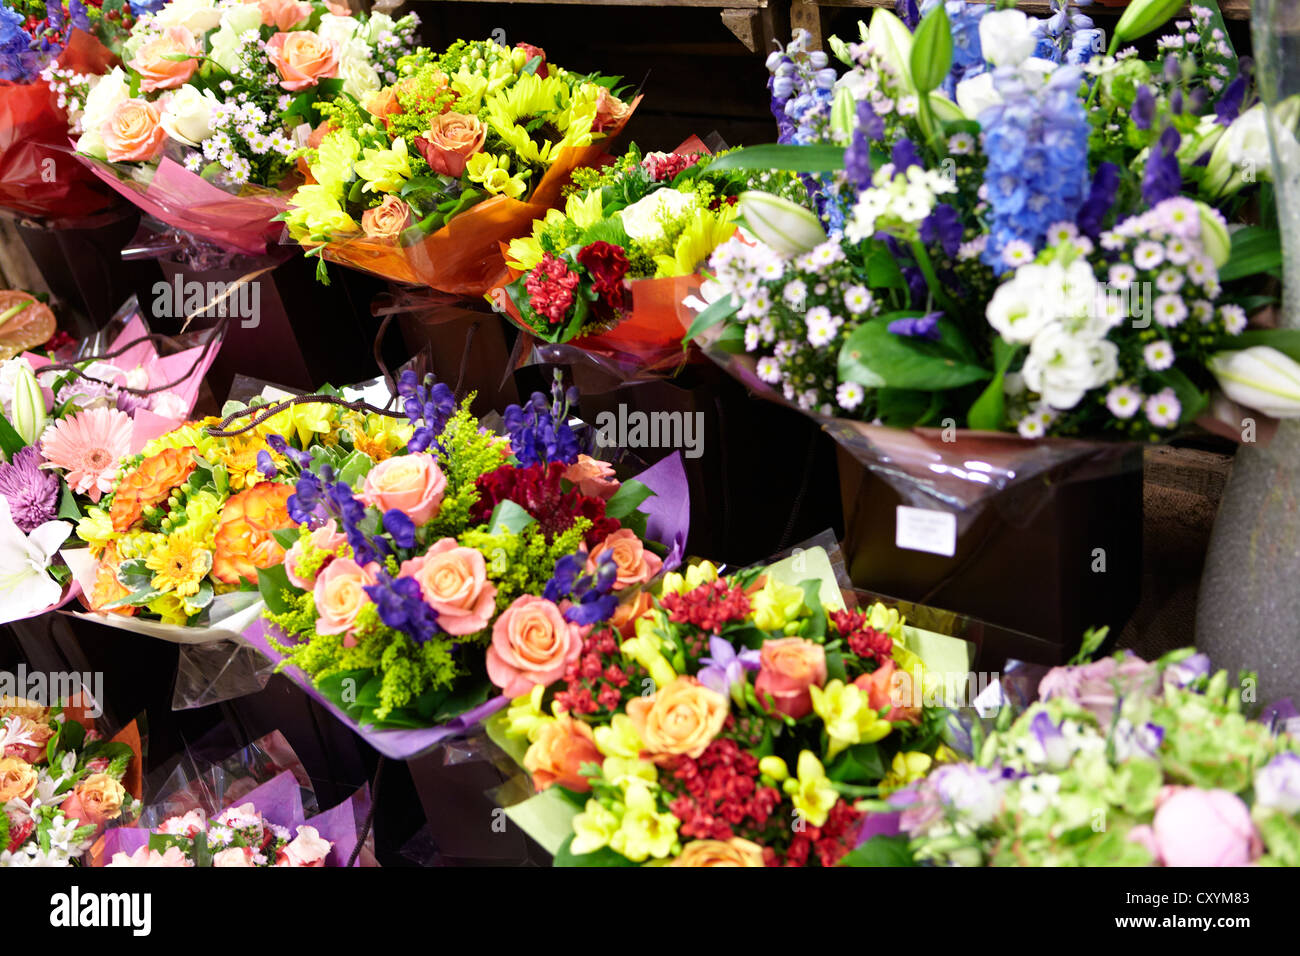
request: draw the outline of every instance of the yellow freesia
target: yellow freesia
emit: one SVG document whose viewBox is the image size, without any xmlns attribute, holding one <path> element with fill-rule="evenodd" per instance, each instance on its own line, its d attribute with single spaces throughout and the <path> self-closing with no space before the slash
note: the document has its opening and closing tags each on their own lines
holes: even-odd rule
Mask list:
<svg viewBox="0 0 1300 956">
<path fill-rule="evenodd" d="M 552 719 L 543 714 L 541 707 L 546 686 L 538 683 L 527 695 L 513 699 L 506 712 L 504 720 L 507 735 L 518 738 L 526 738 L 531 741 L 536 740 L 535 735 L 542 725 Z"/>
<path fill-rule="evenodd" d="M 624 812 L 618 829 L 609 839 L 609 847 L 636 863 L 651 857 L 661 859 L 670 855 L 677 844 L 677 829 L 680 822 L 673 814 L 659 811 L 651 786 L 638 777 L 627 781 L 624 799 Z"/>
<path fill-rule="evenodd" d="M 791 796 L 794 807 L 804 821 L 815 828 L 825 824 L 830 811 L 839 799 L 839 795 L 827 777 L 823 765 L 811 751 L 805 750 L 800 753 L 797 766 L 797 778 L 788 779 L 785 783 L 785 791 Z"/>
<path fill-rule="evenodd" d="M 573 818 L 574 839 L 570 846 L 571 852 L 579 855 L 592 852 L 609 845 L 621 822 L 620 817 L 594 799 L 588 799 L 584 811 Z"/>
<path fill-rule="evenodd" d="M 354 167 L 357 173 L 365 182 L 362 188 L 362 192 L 382 192 L 389 193 L 397 191 L 412 174 L 405 139 L 397 137 L 389 149 L 365 148 L 364 158 L 355 162 Z"/>
<path fill-rule="evenodd" d="M 763 588 L 751 597 L 751 606 L 754 612 L 753 619 L 756 626 L 765 631 L 776 631 L 784 629 L 786 625 L 798 619 L 804 606 L 804 592 L 800 587 L 779 581 L 773 574 L 767 574 Z"/>
<path fill-rule="evenodd" d="M 151 601 L 147 606 L 148 610 L 158 615 L 163 623 L 183 626 L 187 624 L 191 612 L 187 612 L 186 606 L 182 599 L 174 593 L 166 593 Z"/>
<path fill-rule="evenodd" d="M 657 784 L 657 768 L 650 760 L 632 759 L 621 757 L 607 757 L 600 768 L 604 779 L 613 785 L 625 788 L 634 780 L 639 780 L 649 784 Z"/>
<path fill-rule="evenodd" d="M 890 770 L 880 782 L 880 794 L 884 796 L 924 777 L 934 764 L 934 759 L 929 755 L 919 752 L 900 752 L 893 757 Z"/>
<path fill-rule="evenodd" d="M 663 688 L 676 679 L 677 674 L 660 649 L 660 642 L 652 616 L 638 618 L 635 627 L 637 636 L 624 642 L 620 648 L 621 652 L 634 660 L 646 670 L 658 688 Z"/>
<path fill-rule="evenodd" d="M 78 522 L 76 529 L 76 535 L 88 544 L 93 556 L 98 557 L 112 540 L 116 537 L 109 514 L 98 507 L 87 507 L 85 516 Z"/>
<path fill-rule="evenodd" d="M 586 229 L 603 219 L 603 207 L 601 190 L 591 190 L 586 195 L 571 194 L 566 201 L 564 217 L 571 221 L 580 229 Z"/>
<path fill-rule="evenodd" d="M 184 510 L 186 517 L 184 526 L 186 531 L 205 541 L 210 541 L 216 528 L 223 502 L 214 491 L 204 490 L 187 498 Z"/>
<path fill-rule="evenodd" d="M 829 739 L 828 760 L 832 759 L 846 748 L 863 743 L 873 743 L 887 736 L 893 726 L 871 708 L 867 694 L 855 685 L 834 678 L 822 688 L 810 686 L 813 710 L 822 719 Z"/>
<path fill-rule="evenodd" d="M 619 713 L 614 716 L 608 725 L 596 727 L 593 732 L 597 749 L 606 757 L 618 757 L 632 759 L 638 758 L 646 747 L 637 732 L 630 718 L 625 714 Z"/>
<path fill-rule="evenodd" d="M 760 773 L 771 778 L 779 783 L 785 781 L 789 776 L 788 768 L 785 762 L 781 757 L 774 755 L 769 755 L 759 759 L 759 767 Z"/>
<path fill-rule="evenodd" d="M 517 199 L 526 189 L 526 184 L 517 176 L 512 176 L 509 171 L 510 157 L 505 154 L 498 156 L 485 152 L 479 152 L 470 158 L 466 165 L 466 172 L 471 181 L 482 185 L 485 190 L 494 195 L 503 194 Z"/>
</svg>

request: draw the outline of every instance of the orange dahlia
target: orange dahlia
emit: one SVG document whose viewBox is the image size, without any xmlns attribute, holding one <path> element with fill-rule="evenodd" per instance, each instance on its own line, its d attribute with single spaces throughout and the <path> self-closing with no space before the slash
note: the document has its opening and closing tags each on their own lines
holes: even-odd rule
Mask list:
<svg viewBox="0 0 1300 956">
<path fill-rule="evenodd" d="M 261 482 L 229 499 L 223 506 L 215 539 L 215 552 L 212 575 L 223 583 L 234 584 L 243 579 L 255 584 L 257 569 L 269 567 L 282 561 L 285 552 L 270 532 L 294 526 L 287 510 L 287 501 L 294 490 L 290 485 L 268 482 Z"/>
<path fill-rule="evenodd" d="M 168 498 L 172 490 L 184 483 L 197 466 L 193 458 L 194 447 L 165 449 L 141 462 L 137 468 L 124 476 L 118 485 L 110 511 L 113 530 L 121 534 L 131 528 L 140 518 L 145 509 L 159 504 Z"/>
</svg>

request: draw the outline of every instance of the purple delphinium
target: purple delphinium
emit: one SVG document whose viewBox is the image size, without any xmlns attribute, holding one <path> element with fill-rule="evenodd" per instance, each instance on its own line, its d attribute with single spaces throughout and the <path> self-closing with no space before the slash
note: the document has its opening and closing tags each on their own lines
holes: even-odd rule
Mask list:
<svg viewBox="0 0 1300 956">
<path fill-rule="evenodd" d="M 429 640 L 441 632 L 436 620 L 437 614 L 424 599 L 419 584 L 413 577 L 393 577 L 383 570 L 376 572 L 377 583 L 363 587 L 366 593 L 375 604 L 381 621 L 388 627 L 406 634 L 419 644 Z"/>
<path fill-rule="evenodd" d="M 1177 130 L 1171 126 L 1163 131 L 1156 146 L 1151 149 L 1147 162 L 1142 183 L 1142 197 L 1149 206 L 1154 206 L 1166 199 L 1172 198 L 1181 194 L 1182 175 L 1177 153 L 1182 138 Z"/>
<path fill-rule="evenodd" d="M 1104 221 L 1114 202 L 1120 181 L 1119 167 L 1112 163 L 1102 161 L 1097 167 L 1088 197 L 1076 217 L 1076 223 L 1081 233 L 1096 241 L 1100 235 Z"/>
<path fill-rule="evenodd" d="M 1155 107 L 1155 99 L 1154 94 L 1150 87 L 1143 85 L 1138 88 L 1130 114 L 1135 126 L 1143 131 L 1150 128 L 1154 117 Z"/>
<path fill-rule="evenodd" d="M 556 605 L 567 599 L 571 604 L 564 612 L 565 620 L 580 626 L 590 625 L 609 620 L 620 602 L 613 588 L 617 581 L 617 567 L 612 555 L 605 552 L 593 574 L 584 574 L 586 556 L 580 553 L 565 556 L 557 560 L 552 577 L 544 588 L 543 596 Z"/>
<path fill-rule="evenodd" d="M 1227 86 L 1215 104 L 1216 124 L 1226 127 L 1231 124 L 1240 114 L 1249 80 L 1248 76 L 1243 69 Z"/>
<path fill-rule="evenodd" d="M 580 450 L 577 438 L 568 422 L 570 408 L 578 401 L 577 389 L 565 391 L 557 377 L 552 389 L 552 397 L 549 402 L 544 394 L 536 391 L 525 404 L 508 406 L 503 415 L 505 430 L 511 442 L 513 452 L 521 465 L 545 464 L 554 461 L 570 464 L 576 461 Z"/>
<path fill-rule="evenodd" d="M 956 209 L 945 203 L 939 203 L 921 223 L 919 234 L 922 241 L 928 244 L 937 243 L 949 257 L 955 257 L 961 245 L 963 234 L 963 227 Z"/>
<path fill-rule="evenodd" d="M 59 480 L 52 472 L 39 468 L 42 460 L 39 450 L 34 446 L 27 446 L 15 453 L 11 462 L 0 464 L 0 492 L 8 501 L 12 518 L 16 526 L 26 534 L 56 517 L 60 488 Z"/>
<path fill-rule="evenodd" d="M 432 375 L 428 375 L 421 381 L 412 370 L 408 369 L 400 376 L 397 388 L 399 397 L 403 400 L 403 411 L 415 430 L 407 447 L 410 452 L 422 452 L 438 447 L 438 440 L 447 422 L 456 410 L 455 397 L 450 388 L 442 383 L 435 383 Z"/>
<path fill-rule="evenodd" d="M 937 322 L 943 314 L 942 312 L 934 312 L 918 317 L 908 317 L 895 320 L 889 323 L 887 329 L 890 333 L 904 337 L 921 338 L 931 341 L 938 341 L 942 338 Z"/>
</svg>

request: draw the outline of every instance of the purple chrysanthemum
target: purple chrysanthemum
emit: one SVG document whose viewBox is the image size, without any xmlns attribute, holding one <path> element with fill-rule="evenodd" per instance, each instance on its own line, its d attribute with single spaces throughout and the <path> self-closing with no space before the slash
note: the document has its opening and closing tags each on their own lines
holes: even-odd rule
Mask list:
<svg viewBox="0 0 1300 956">
<path fill-rule="evenodd" d="M 59 481 L 55 475 L 40 468 L 42 458 L 36 446 L 28 446 L 16 452 L 11 462 L 0 464 L 0 492 L 8 501 L 12 517 L 16 526 L 25 533 L 29 533 L 56 516 L 59 493 Z"/>
</svg>

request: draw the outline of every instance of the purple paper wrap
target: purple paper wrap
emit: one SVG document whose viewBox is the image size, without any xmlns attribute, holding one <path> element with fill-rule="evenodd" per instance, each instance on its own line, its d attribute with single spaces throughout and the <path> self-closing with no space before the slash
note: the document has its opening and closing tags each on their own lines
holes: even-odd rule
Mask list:
<svg viewBox="0 0 1300 956">
<path fill-rule="evenodd" d="M 685 555 L 685 546 L 689 530 L 690 506 L 689 487 L 680 450 L 643 471 L 635 479 L 655 493 L 640 505 L 640 510 L 647 515 L 647 537 L 668 546 L 669 552 L 664 561 L 664 571 L 672 571 L 680 565 Z"/>
</svg>

